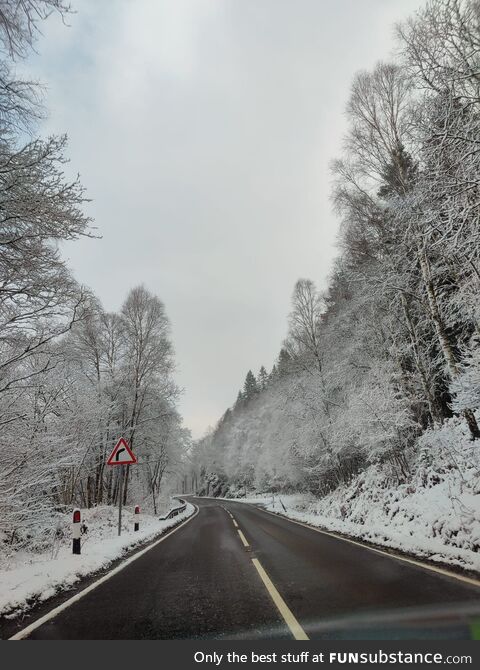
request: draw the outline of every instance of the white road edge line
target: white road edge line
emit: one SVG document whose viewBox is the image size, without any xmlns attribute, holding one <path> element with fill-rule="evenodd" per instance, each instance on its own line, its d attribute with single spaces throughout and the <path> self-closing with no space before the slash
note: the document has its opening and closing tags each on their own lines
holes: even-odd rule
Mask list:
<svg viewBox="0 0 480 670">
<path fill-rule="evenodd" d="M 275 513 L 268 510 L 257 508 L 278 518 L 281 518 L 314 531 L 374 552 L 385 556 L 411 564 L 416 566 L 466 583 L 480 588 L 480 581 L 473 578 L 468 577 L 434 566 L 390 552 L 364 544 L 358 541 L 341 536 L 334 532 L 327 531 L 297 520 L 288 517 L 284 515 Z"/>
<path fill-rule="evenodd" d="M 37 620 L 8 639 L 11 640 L 20 640 L 26 637 L 37 628 L 56 616 L 112 577 L 117 574 L 127 566 L 162 542 L 182 528 L 198 514 L 199 510 L 198 506 L 191 503 L 195 508 L 195 512 L 184 521 L 174 528 L 169 532 L 165 533 L 157 540 L 144 549 L 139 551 L 102 577 L 78 593 Z"/>
<path fill-rule="evenodd" d="M 309 638 L 275 587 L 270 578 L 257 558 L 252 558 L 253 563 L 269 594 L 295 639 L 298 640 L 309 640 Z"/>
<path fill-rule="evenodd" d="M 250 505 L 259 510 L 278 518 L 281 518 L 292 523 L 299 525 L 311 530 L 374 552 L 390 558 L 414 565 L 420 568 L 437 573 L 442 575 L 474 586 L 480 589 L 480 580 L 453 572 L 443 568 L 437 567 L 421 561 L 399 555 L 376 547 L 372 547 L 359 541 L 354 540 L 340 535 L 332 531 L 327 531 L 311 525 L 291 518 L 283 514 L 270 511 L 260 507 L 255 503 L 246 502 L 242 500 L 232 499 L 232 502 L 236 502 L 242 504 Z"/>
</svg>

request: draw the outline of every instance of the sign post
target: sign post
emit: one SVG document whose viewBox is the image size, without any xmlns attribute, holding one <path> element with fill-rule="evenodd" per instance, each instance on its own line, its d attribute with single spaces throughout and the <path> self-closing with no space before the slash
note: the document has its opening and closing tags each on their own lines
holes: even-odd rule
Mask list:
<svg viewBox="0 0 480 670">
<path fill-rule="evenodd" d="M 136 464 L 137 460 L 135 456 L 124 438 L 120 438 L 110 455 L 107 461 L 107 465 L 112 466 L 120 466 L 119 483 L 119 505 L 118 528 L 118 535 L 121 536 L 121 527 L 122 515 L 123 497 L 124 465 Z"/>
<path fill-rule="evenodd" d="M 123 493 L 124 471 L 124 467 L 123 465 L 120 466 L 119 497 L 119 504 L 118 527 L 118 536 L 122 535 L 121 534 L 122 508 L 123 504 Z"/>
</svg>

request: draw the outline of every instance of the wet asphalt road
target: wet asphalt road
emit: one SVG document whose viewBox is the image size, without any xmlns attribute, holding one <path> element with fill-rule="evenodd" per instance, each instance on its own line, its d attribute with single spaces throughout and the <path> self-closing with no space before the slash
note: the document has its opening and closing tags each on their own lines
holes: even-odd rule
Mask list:
<svg viewBox="0 0 480 670">
<path fill-rule="evenodd" d="M 194 498 L 200 512 L 191 521 L 108 580 L 31 633 L 28 639 L 181 639 L 185 638 L 244 639 L 292 639 L 292 633 L 253 564 L 252 558 L 256 558 L 307 636 L 318 639 L 470 638 L 471 625 L 480 613 L 480 588 L 315 531 L 242 503 Z M 231 512 L 248 545 L 244 544 L 227 510 Z"/>
</svg>

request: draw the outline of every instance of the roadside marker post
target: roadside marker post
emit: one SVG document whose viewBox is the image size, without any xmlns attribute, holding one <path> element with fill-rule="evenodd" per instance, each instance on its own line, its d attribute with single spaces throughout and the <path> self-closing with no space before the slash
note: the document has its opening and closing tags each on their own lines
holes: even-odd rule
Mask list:
<svg viewBox="0 0 480 670">
<path fill-rule="evenodd" d="M 73 512 L 72 534 L 73 538 L 72 543 L 72 553 L 79 555 L 81 554 L 81 543 L 80 539 L 81 533 L 81 513 L 80 509 L 76 508 Z"/>
<path fill-rule="evenodd" d="M 139 517 L 137 516 L 135 516 L 134 531 L 139 531 Z M 136 504 L 134 512 L 136 514 L 134 515 L 139 515 L 140 513 L 140 506 Z"/>
<path fill-rule="evenodd" d="M 135 456 L 124 438 L 120 438 L 111 453 L 107 461 L 107 465 L 112 466 L 120 466 L 119 485 L 119 505 L 118 528 L 118 537 L 121 533 L 122 509 L 123 501 L 124 465 L 129 465 L 136 464 L 137 460 Z"/>
</svg>

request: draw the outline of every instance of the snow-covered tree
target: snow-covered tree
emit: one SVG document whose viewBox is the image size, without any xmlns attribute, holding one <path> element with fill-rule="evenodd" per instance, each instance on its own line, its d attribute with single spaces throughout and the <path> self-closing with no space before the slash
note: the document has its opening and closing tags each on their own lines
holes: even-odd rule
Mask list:
<svg viewBox="0 0 480 670">
<path fill-rule="evenodd" d="M 235 403 L 229 423 L 215 428 L 209 436 L 209 453 L 232 487 L 251 486 L 272 490 L 277 486 L 300 488 L 323 494 L 375 463 L 399 481 L 408 477 L 420 444 L 436 443 L 419 437 L 423 430 L 431 436 L 444 430 L 445 420 L 463 421 L 472 441 L 480 438 L 479 421 L 480 353 L 480 152 L 478 138 L 480 134 L 480 3 L 476 0 L 432 0 L 398 28 L 398 57 L 392 62 L 379 62 L 372 70 L 359 72 L 354 78 L 347 107 L 348 126 L 341 156 L 333 162 L 333 204 L 340 219 L 339 252 L 326 290 L 320 293 L 309 279 L 299 279 L 294 288 L 286 338 L 267 385 L 248 403 Z"/>
<path fill-rule="evenodd" d="M 259 388 L 255 376 L 251 370 L 249 370 L 246 376 L 243 389 L 243 397 L 246 401 L 250 401 L 258 392 Z"/>
</svg>

